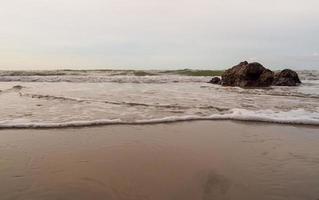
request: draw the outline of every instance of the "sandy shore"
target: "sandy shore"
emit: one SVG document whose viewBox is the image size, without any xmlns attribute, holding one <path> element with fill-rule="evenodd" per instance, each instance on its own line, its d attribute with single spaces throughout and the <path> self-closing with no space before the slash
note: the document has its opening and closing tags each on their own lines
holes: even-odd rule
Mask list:
<svg viewBox="0 0 319 200">
<path fill-rule="evenodd" d="M 58 199 L 79 200 L 84 199 L 147 200 L 221 200 L 228 199 L 245 200 L 254 199 L 263 200 L 278 199 L 301 200 L 317 200 L 319 196 L 319 129 L 315 127 L 295 126 L 257 123 L 243 123 L 227 121 L 198 121 L 192 122 L 150 125 L 93 127 L 73 129 L 21 130 L 0 130 L 0 199 L 39 200 Z"/>
</svg>

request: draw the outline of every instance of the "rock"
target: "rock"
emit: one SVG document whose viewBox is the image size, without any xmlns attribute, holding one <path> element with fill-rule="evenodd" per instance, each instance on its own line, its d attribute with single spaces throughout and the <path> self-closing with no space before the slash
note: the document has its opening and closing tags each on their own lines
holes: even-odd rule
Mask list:
<svg viewBox="0 0 319 200">
<path fill-rule="evenodd" d="M 221 78 L 217 77 L 214 77 L 208 82 L 214 84 L 219 84 L 220 86 L 221 82 Z"/>
<path fill-rule="evenodd" d="M 285 69 L 278 73 L 276 73 L 274 78 L 273 85 L 278 86 L 296 86 L 300 84 L 301 84 L 301 82 L 298 75 L 295 71 L 289 69 Z"/>
<path fill-rule="evenodd" d="M 19 90 L 20 90 L 24 87 L 20 85 L 16 85 L 12 87 L 12 89 Z"/>
<path fill-rule="evenodd" d="M 273 82 L 274 78 L 274 72 L 264 67 L 259 63 L 255 62 L 256 63 L 249 63 L 245 61 L 225 71 L 223 75 L 222 76 L 222 85 L 225 86 L 229 86 L 250 87 L 266 87 L 270 86 Z"/>
</svg>

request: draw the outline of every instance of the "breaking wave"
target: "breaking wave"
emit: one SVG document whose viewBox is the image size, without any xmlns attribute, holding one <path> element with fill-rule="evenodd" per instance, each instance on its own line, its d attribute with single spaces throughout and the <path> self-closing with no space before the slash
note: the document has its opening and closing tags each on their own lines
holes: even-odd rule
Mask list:
<svg viewBox="0 0 319 200">
<path fill-rule="evenodd" d="M 124 121 L 120 119 L 103 119 L 88 121 L 75 121 L 56 123 L 33 122 L 23 123 L 16 123 L 8 121 L 4 121 L 0 122 L 0 128 L 3 129 L 28 128 L 64 128 L 96 126 L 107 125 L 130 125 L 153 124 L 167 123 L 180 122 L 192 121 L 205 120 L 231 120 L 240 121 L 261 122 L 272 123 L 285 124 L 304 125 L 308 125 L 319 126 L 319 113 L 310 113 L 300 109 L 287 112 L 274 112 L 270 110 L 266 110 L 252 111 L 241 109 L 232 109 L 232 112 L 228 114 L 215 114 L 208 116 L 197 116 L 193 115 L 187 116 L 171 116 L 162 118 L 148 119 L 132 121 Z"/>
</svg>

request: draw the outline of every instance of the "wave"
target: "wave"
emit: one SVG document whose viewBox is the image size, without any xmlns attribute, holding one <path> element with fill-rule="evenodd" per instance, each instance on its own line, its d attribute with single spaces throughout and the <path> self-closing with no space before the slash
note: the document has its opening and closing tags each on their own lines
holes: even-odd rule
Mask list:
<svg viewBox="0 0 319 200">
<path fill-rule="evenodd" d="M 103 69 L 99 70 L 97 69 L 95 70 L 46 70 L 14 71 L 0 71 L 0 76 L 68 76 L 73 75 L 71 76 L 82 75 L 92 75 L 115 76 L 119 75 L 142 76 L 154 76 L 167 74 L 168 75 L 173 75 L 196 76 L 220 76 L 225 70 L 196 70 L 192 69 L 172 70 L 121 70 Z"/>
<path fill-rule="evenodd" d="M 90 75 L 70 76 L 64 75 L 66 76 L 0 76 L 0 82 L 60 82 L 83 83 L 106 83 L 110 82 L 115 83 L 155 83 L 159 84 L 164 83 L 185 83 L 192 82 L 205 83 L 209 81 L 211 77 L 201 76 L 195 76 L 173 75 L 166 75 L 148 76 L 150 75 L 143 76 L 121 75 L 112 76 Z"/>
<path fill-rule="evenodd" d="M 49 123 L 41 122 L 17 123 L 5 121 L 6 122 L 0 122 L 0 129 L 11 129 L 28 128 L 32 129 L 41 128 L 65 128 L 88 127 L 92 126 L 113 125 L 136 125 L 157 124 L 164 123 L 183 122 L 187 121 L 210 120 L 231 120 L 238 121 L 259 122 L 272 123 L 283 124 L 304 125 L 308 125 L 319 126 L 319 113 L 311 113 L 304 110 L 303 109 L 293 110 L 286 112 L 275 112 L 271 110 L 267 110 L 251 111 L 243 109 L 232 109 L 232 113 L 226 114 L 215 114 L 208 116 L 198 116 L 194 115 L 180 116 L 170 116 L 161 118 L 151 119 L 147 119 L 132 121 L 124 121 L 120 119 L 105 119 L 82 121 L 58 122 L 47 122 Z"/>
<path fill-rule="evenodd" d="M 250 90 L 234 91 L 232 92 L 236 92 L 240 94 L 254 95 L 263 96 L 281 97 L 291 97 L 311 99 L 319 99 L 319 95 L 317 94 L 309 94 L 300 92 L 292 91 L 294 92 L 289 92 L 284 89 L 286 88 L 281 88 L 281 91 L 274 91 L 268 90 L 270 91 L 264 90 L 260 91 L 256 90 Z"/>
<path fill-rule="evenodd" d="M 96 102 L 112 104 L 117 105 L 121 105 L 125 104 L 131 106 L 145 106 L 173 108 L 178 108 L 183 109 L 194 108 L 196 107 L 190 107 L 178 105 L 157 105 L 144 103 L 130 102 L 123 102 L 125 101 L 119 102 L 115 101 L 103 100 L 86 99 L 67 97 L 62 96 L 46 95 L 36 94 L 24 93 L 20 92 L 24 87 L 20 85 L 16 85 L 11 88 L 6 90 L 0 90 L 0 95 L 1 93 L 12 92 L 19 92 L 19 95 L 22 96 L 33 98 L 43 99 L 50 100 L 61 100 L 77 102 L 81 103 L 82 102 L 88 102 L 86 103 Z M 240 94 L 255 95 L 264 96 L 291 97 L 302 98 L 319 99 L 319 94 L 307 94 L 299 92 L 289 92 L 285 90 L 278 91 L 266 90 L 246 90 L 239 88 L 234 88 L 236 89 L 228 92 L 235 92 Z M 220 108 L 212 106 L 200 106 L 202 107 L 197 107 L 195 108 L 206 109 L 214 109 L 224 111 L 229 109 L 224 108 Z"/>
<path fill-rule="evenodd" d="M 32 94 L 19 92 L 20 97 L 21 96 L 41 99 L 52 100 L 71 101 L 81 103 L 83 102 L 88 103 L 102 103 L 118 105 L 136 106 L 149 107 L 165 108 L 186 109 L 191 109 L 195 108 L 202 109 L 214 109 L 218 111 L 225 111 L 229 110 L 228 108 L 224 108 L 215 106 L 207 105 L 209 106 L 185 106 L 181 105 L 163 104 L 152 104 L 133 102 L 118 101 L 102 100 L 87 99 L 68 97 L 60 96 L 48 95 Z"/>
<path fill-rule="evenodd" d="M 186 82 L 206 82 L 210 80 L 210 77 L 217 76 L 221 76 L 223 72 L 222 70 L 197 70 L 186 69 L 182 70 L 168 70 L 164 71 L 160 70 L 65 70 L 37 71 L 0 71 L 0 82 L 12 82 L 16 81 L 23 82 L 94 82 L 107 82 L 130 83 L 149 83 Z M 301 70 L 297 72 L 299 73 L 300 79 L 305 80 L 319 80 L 319 70 Z"/>
</svg>

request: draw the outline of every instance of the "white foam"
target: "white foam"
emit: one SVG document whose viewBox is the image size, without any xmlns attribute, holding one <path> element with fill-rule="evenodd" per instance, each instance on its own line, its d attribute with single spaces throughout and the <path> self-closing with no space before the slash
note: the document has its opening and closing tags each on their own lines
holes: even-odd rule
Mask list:
<svg viewBox="0 0 319 200">
<path fill-rule="evenodd" d="M 121 124 L 122 122 L 121 120 L 117 119 L 100 119 L 102 120 L 82 121 L 74 121 L 57 123 L 53 123 L 47 122 L 48 123 L 42 122 L 28 122 L 22 123 L 16 122 L 7 122 L 9 121 L 0 122 L 0 128 L 47 128 L 59 128 L 76 127 L 95 126 L 100 125 L 117 124 Z"/>
<path fill-rule="evenodd" d="M 252 121 L 269 122 L 273 123 L 292 124 L 316 125 L 319 125 L 319 112 L 308 112 L 302 109 L 291 110 L 286 112 L 280 111 L 282 112 L 278 112 L 271 110 L 260 110 L 254 111 L 242 109 L 232 109 L 233 112 L 229 114 L 222 115 L 222 117 L 219 115 L 212 115 L 211 118 L 219 119 L 217 118 L 226 119 L 236 120 L 247 121 Z"/>
<path fill-rule="evenodd" d="M 129 125 L 167 123 L 186 121 L 205 120 L 229 120 L 248 121 L 263 122 L 274 123 L 287 124 L 306 125 L 310 125 L 319 126 L 319 112 L 315 113 L 311 113 L 301 109 L 293 110 L 286 112 L 275 112 L 271 110 L 265 110 L 253 111 L 241 109 L 232 109 L 232 112 L 228 114 L 216 114 L 208 116 L 184 115 L 186 116 L 172 116 L 161 118 L 148 119 L 132 121 L 124 121 L 120 119 L 104 119 L 88 121 L 75 121 L 56 123 L 33 122 L 5 121 L 0 122 L 0 128 L 4 129 L 15 128 L 56 128 L 79 127 L 93 126 L 104 125 Z"/>
</svg>

